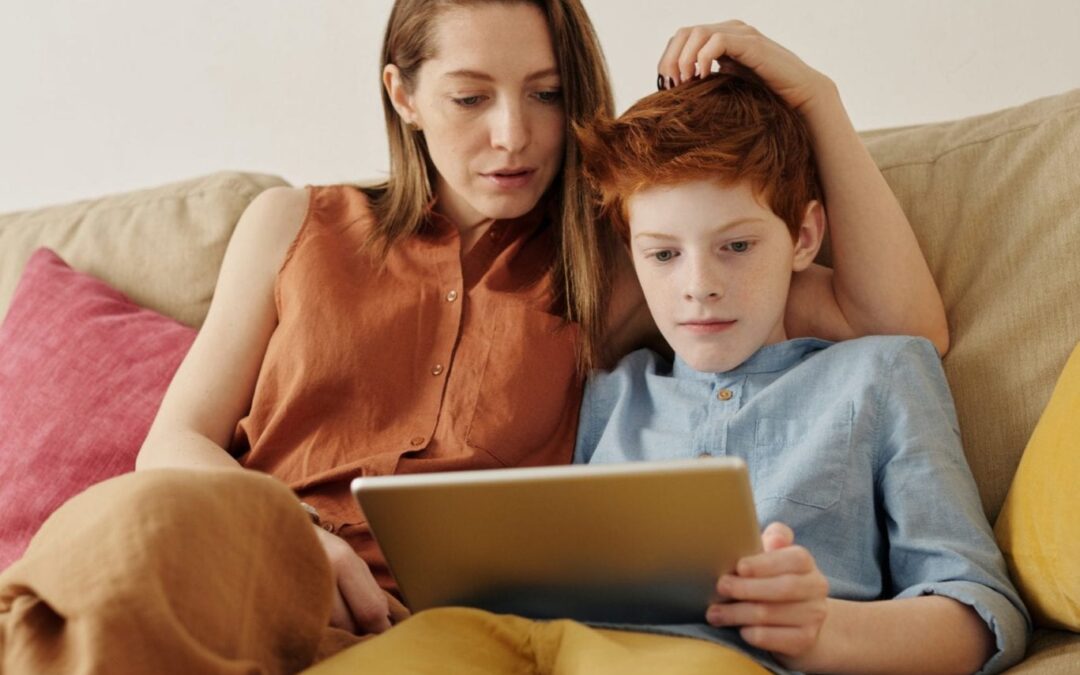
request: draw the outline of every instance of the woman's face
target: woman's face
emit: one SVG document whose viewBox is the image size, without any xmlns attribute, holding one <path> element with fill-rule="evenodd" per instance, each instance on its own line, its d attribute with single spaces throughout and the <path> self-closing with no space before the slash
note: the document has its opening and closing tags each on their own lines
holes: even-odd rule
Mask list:
<svg viewBox="0 0 1080 675">
<path fill-rule="evenodd" d="M 422 130 L 437 176 L 438 209 L 463 229 L 488 219 L 521 217 L 535 206 L 562 166 L 565 126 L 560 77 L 544 15 L 534 5 L 496 3 L 451 8 L 443 12 L 434 25 L 435 56 L 420 65 L 413 92 L 390 91 L 399 113 Z"/>
</svg>

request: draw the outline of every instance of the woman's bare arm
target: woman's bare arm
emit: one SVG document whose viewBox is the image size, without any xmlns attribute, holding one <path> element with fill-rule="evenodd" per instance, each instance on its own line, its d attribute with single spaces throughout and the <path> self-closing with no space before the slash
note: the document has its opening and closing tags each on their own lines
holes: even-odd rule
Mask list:
<svg viewBox="0 0 1080 675">
<path fill-rule="evenodd" d="M 240 468 L 227 451 L 236 423 L 249 409 L 256 381 L 270 336 L 277 322 L 273 291 L 275 278 L 307 212 L 308 198 L 305 190 L 291 188 L 272 188 L 257 196 L 241 216 L 225 253 L 209 313 L 191 348 L 175 374 L 137 458 L 136 469 L 174 467 Z"/>
<path fill-rule="evenodd" d="M 948 349 L 948 328 L 940 295 L 904 212 L 850 122 L 834 82 L 808 66 L 795 55 L 739 20 L 729 22 L 680 29 L 671 39 L 658 66 L 659 73 L 676 84 L 700 73 L 709 73 L 715 60 L 725 69 L 736 68 L 730 59 L 757 74 L 767 85 L 804 116 L 813 139 L 825 195 L 833 255 L 833 270 L 818 266 L 794 276 L 785 323 L 789 335 L 839 339 L 870 334 L 911 334 L 929 338 L 942 353 Z"/>
<path fill-rule="evenodd" d="M 274 297 L 274 286 L 278 271 L 308 212 L 308 193 L 303 189 L 273 188 L 260 194 L 246 209 L 236 227 L 223 260 L 215 294 L 204 325 L 172 381 L 136 461 L 137 470 L 166 467 L 241 468 L 227 450 L 237 423 L 250 408 L 257 377 L 278 317 Z M 390 628 L 390 603 L 366 565 L 343 540 L 315 526 L 317 537 L 331 564 L 336 588 L 330 625 L 355 632 L 380 632 Z"/>
<path fill-rule="evenodd" d="M 949 338 L 943 302 L 907 218 L 850 121 L 834 85 L 827 80 L 821 93 L 800 109 L 810 129 L 824 189 L 832 249 L 833 270 L 820 267 L 794 277 L 786 320 L 790 334 L 840 338 L 871 334 L 915 334 L 931 339 L 941 354 L 948 350 Z"/>
</svg>

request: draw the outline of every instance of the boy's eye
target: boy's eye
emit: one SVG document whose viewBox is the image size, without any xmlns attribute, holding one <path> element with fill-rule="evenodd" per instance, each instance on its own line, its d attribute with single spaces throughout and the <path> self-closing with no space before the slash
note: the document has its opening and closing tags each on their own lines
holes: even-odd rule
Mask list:
<svg viewBox="0 0 1080 675">
<path fill-rule="evenodd" d="M 752 243 L 748 241 L 736 241 L 728 244 L 726 248 L 735 253 L 744 253 L 749 251 L 752 247 Z"/>
</svg>

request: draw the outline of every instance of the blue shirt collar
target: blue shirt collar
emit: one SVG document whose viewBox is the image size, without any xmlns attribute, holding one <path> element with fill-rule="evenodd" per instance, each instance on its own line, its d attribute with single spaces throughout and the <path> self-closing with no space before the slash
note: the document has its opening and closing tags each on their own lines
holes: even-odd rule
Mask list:
<svg viewBox="0 0 1080 675">
<path fill-rule="evenodd" d="M 676 355 L 673 366 L 672 374 L 675 378 L 682 379 L 711 380 L 719 377 L 730 377 L 735 375 L 777 372 L 788 369 L 814 352 L 827 348 L 832 342 L 816 338 L 799 338 L 761 347 L 746 360 L 736 367 L 728 371 L 718 373 L 697 371 Z"/>
</svg>

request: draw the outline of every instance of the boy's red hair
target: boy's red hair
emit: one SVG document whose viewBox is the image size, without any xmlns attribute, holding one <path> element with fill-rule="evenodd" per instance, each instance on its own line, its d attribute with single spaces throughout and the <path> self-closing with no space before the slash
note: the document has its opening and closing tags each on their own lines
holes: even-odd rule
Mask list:
<svg viewBox="0 0 1080 675">
<path fill-rule="evenodd" d="M 762 83 L 745 75 L 716 74 L 704 79 L 656 93 L 642 99 L 615 120 L 601 116 L 588 126 L 575 128 L 584 159 L 584 171 L 601 195 L 602 210 L 625 240 L 629 235 L 625 202 L 638 191 L 648 187 L 710 178 L 726 185 L 747 180 L 755 192 L 788 227 L 794 235 L 802 221 L 808 203 L 821 197 L 810 137 L 801 116 Z"/>
</svg>

